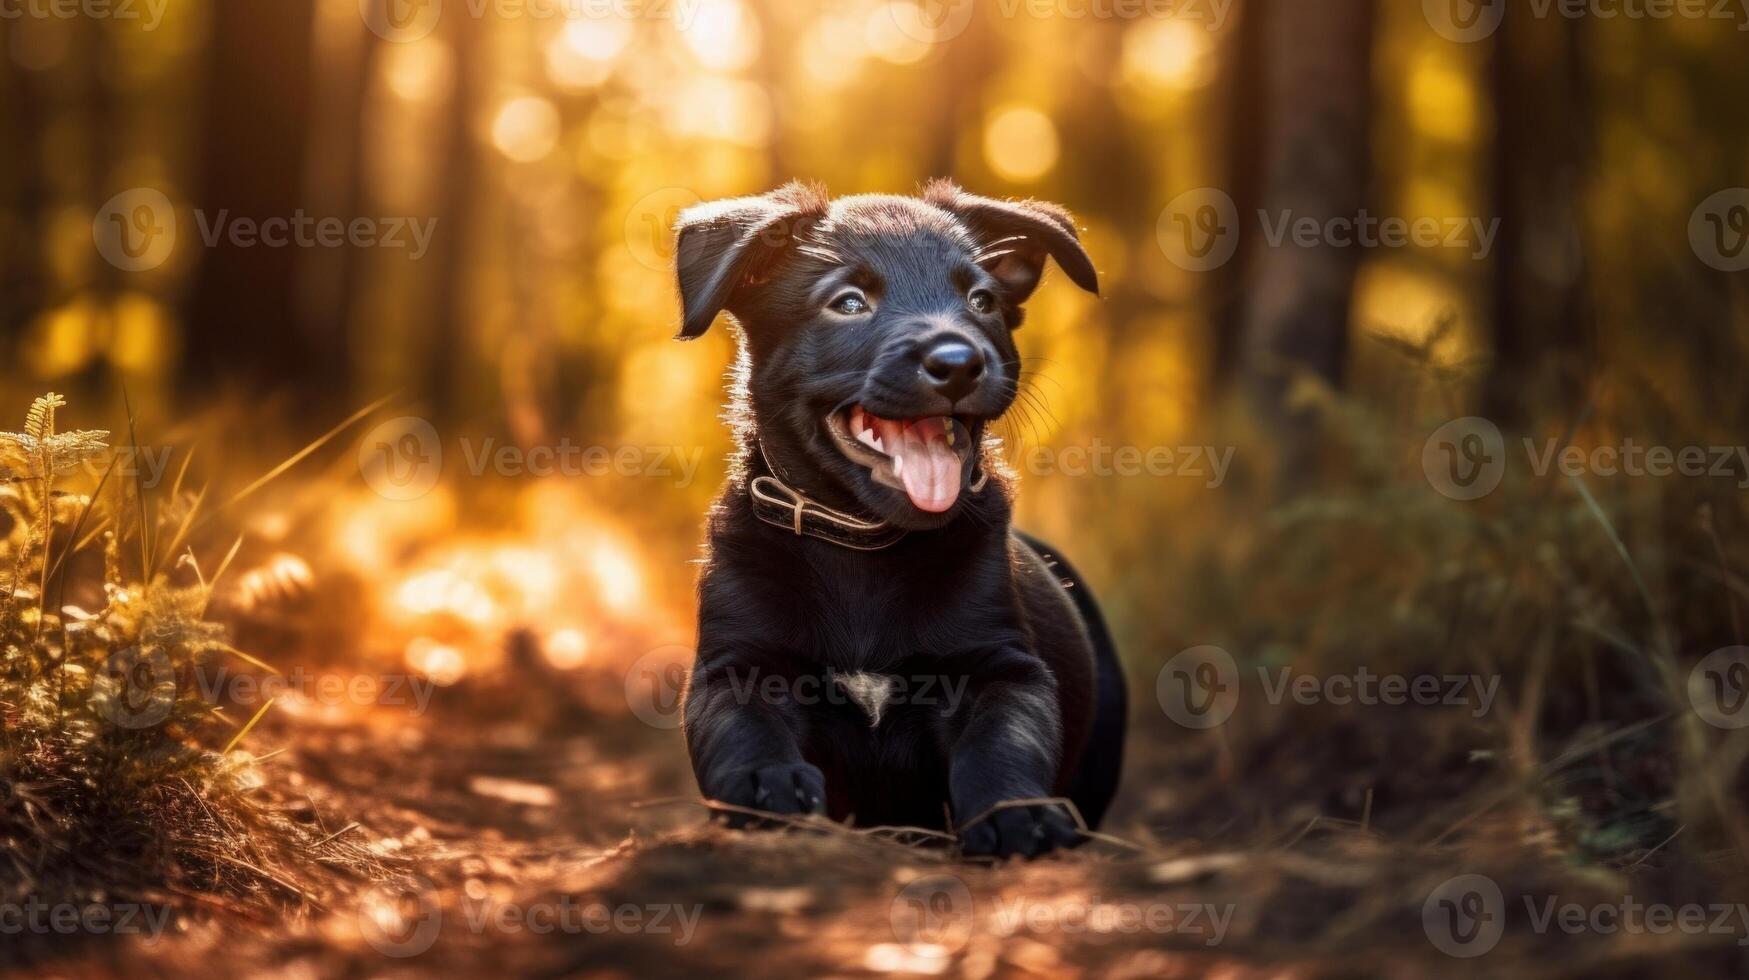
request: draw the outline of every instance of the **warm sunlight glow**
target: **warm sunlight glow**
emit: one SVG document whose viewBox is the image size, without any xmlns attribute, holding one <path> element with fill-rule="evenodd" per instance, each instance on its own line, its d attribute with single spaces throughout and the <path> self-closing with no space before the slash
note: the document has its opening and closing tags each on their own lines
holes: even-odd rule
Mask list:
<svg viewBox="0 0 1749 980">
<path fill-rule="evenodd" d="M 439 686 L 450 686 L 461 680 L 467 672 L 467 662 L 462 652 L 453 646 L 440 643 L 427 637 L 419 637 L 409 643 L 406 652 L 407 665 Z"/>
<path fill-rule="evenodd" d="M 592 88 L 607 80 L 612 73 L 615 60 L 633 39 L 634 28 L 630 21 L 617 18 L 583 18 L 568 21 L 547 45 L 546 52 L 548 74 L 557 85 L 572 90 L 582 90 Z"/>
<path fill-rule="evenodd" d="M 1477 111 L 1475 92 L 1466 76 L 1446 59 L 1435 56 L 1424 56 L 1416 60 L 1408 76 L 1408 104 L 1413 125 L 1428 136 L 1441 140 L 1460 143 L 1472 139 L 1475 135 Z"/>
<path fill-rule="evenodd" d="M 550 101 L 539 97 L 525 96 L 509 100 L 501 107 L 494 120 L 491 131 L 493 144 L 509 159 L 519 162 L 534 162 L 547 156 L 556 146 L 560 131 L 560 118 L 557 110 Z"/>
<path fill-rule="evenodd" d="M 597 579 L 603 600 L 611 607 L 623 610 L 638 602 L 643 590 L 640 574 L 630 554 L 619 546 L 605 540 L 597 543 L 590 556 L 591 567 Z"/>
<path fill-rule="evenodd" d="M 752 146 L 763 146 L 769 137 L 771 121 L 771 104 L 764 88 L 749 82 L 726 82 L 721 80 L 699 79 L 689 84 L 669 105 L 670 126 L 676 133 Z"/>
<path fill-rule="evenodd" d="M 1000 109 L 991 116 L 984 130 L 984 155 L 991 168 L 1006 179 L 1023 182 L 1035 181 L 1050 171 L 1057 163 L 1060 151 L 1056 127 L 1050 118 L 1038 109 L 1027 106 L 1011 106 Z"/>
<path fill-rule="evenodd" d="M 680 32 L 686 46 L 703 66 L 719 72 L 732 72 L 748 68 L 759 53 L 760 45 L 758 25 L 745 5 L 737 0 L 702 0 Z"/>
<path fill-rule="evenodd" d="M 492 599 L 472 580 L 453 570 L 445 568 L 418 573 L 404 582 L 396 592 L 396 601 L 404 612 L 417 616 L 433 616 L 448 615 L 477 626 L 485 625 L 494 619 L 496 609 Z"/>
<path fill-rule="evenodd" d="M 1213 78 L 1212 36 L 1209 31 L 1194 19 L 1165 18 L 1145 21 L 1126 34 L 1121 66 L 1126 80 L 1139 87 L 1175 91 L 1194 89 L 1208 84 Z"/>
<path fill-rule="evenodd" d="M 409 102 L 434 103 L 449 95 L 454 73 L 453 56 L 449 47 L 436 41 L 427 40 L 419 43 L 387 46 L 384 51 L 381 70 L 383 81 L 396 97 Z"/>
<path fill-rule="evenodd" d="M 918 30 L 902 30 L 901 23 L 921 24 L 916 5 L 911 3 L 895 3 L 878 8 L 870 13 L 867 20 L 867 38 L 870 49 L 883 60 L 899 65 L 909 65 L 921 61 L 931 52 L 932 47 L 926 40 L 928 35 Z"/>
<path fill-rule="evenodd" d="M 562 669 L 571 669 L 582 665 L 588 657 L 589 647 L 587 638 L 579 629 L 565 628 L 556 631 L 549 636 L 545 645 L 545 653 L 548 659 L 553 665 Z"/>
<path fill-rule="evenodd" d="M 633 37 L 634 25 L 630 20 L 622 18 L 579 18 L 567 21 L 558 34 L 558 42 L 582 57 L 603 61 L 615 58 L 624 50 Z"/>
<path fill-rule="evenodd" d="M 810 79 L 834 87 L 846 84 L 856 77 L 866 59 L 867 36 L 854 18 L 829 12 L 816 20 L 802 37 L 797 49 L 803 70 Z"/>
</svg>

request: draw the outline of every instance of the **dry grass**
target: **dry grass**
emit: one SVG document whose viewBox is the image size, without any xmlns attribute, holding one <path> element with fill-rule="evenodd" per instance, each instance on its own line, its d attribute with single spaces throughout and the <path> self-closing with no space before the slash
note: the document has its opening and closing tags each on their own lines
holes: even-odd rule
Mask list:
<svg viewBox="0 0 1749 980">
<path fill-rule="evenodd" d="M 57 429 L 58 395 L 38 399 L 22 433 L 0 433 L 0 505 L 7 532 L 0 544 L 0 566 L 9 570 L 8 587 L 0 596 L 0 841 L 0 901 L 82 905 L 93 902 L 163 904 L 184 912 L 215 909 L 266 921 L 294 908 L 319 909 L 323 878 L 311 858 L 354 872 L 368 869 L 364 856 L 342 842 L 318 843 L 316 832 L 276 813 L 276 794 L 257 759 L 239 746 L 256 719 L 233 719 L 204 699 L 191 675 L 220 657 L 267 669 L 228 643 L 225 629 L 205 616 L 228 557 L 207 577 L 188 542 L 205 496 L 176 486 L 156 501 L 124 474 L 107 444 L 108 432 Z M 73 493 L 82 469 L 100 473 L 95 488 Z M 95 572 L 95 581 L 72 581 L 82 568 Z M 100 567 L 84 559 L 90 550 L 102 552 Z"/>
</svg>

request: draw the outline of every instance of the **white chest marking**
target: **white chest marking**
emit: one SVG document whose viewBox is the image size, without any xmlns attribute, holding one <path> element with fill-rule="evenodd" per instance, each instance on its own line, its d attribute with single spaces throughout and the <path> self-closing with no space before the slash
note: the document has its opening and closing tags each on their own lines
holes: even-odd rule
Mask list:
<svg viewBox="0 0 1749 980">
<path fill-rule="evenodd" d="M 871 728 L 878 727 L 881 716 L 893 695 L 893 678 L 886 675 L 866 673 L 835 674 L 834 678 L 850 697 L 869 716 Z"/>
</svg>

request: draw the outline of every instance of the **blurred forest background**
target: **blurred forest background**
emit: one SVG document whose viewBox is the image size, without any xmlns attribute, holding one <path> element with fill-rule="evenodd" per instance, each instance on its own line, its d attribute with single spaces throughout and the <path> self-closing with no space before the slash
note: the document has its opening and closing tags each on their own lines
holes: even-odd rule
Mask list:
<svg viewBox="0 0 1749 980">
<path fill-rule="evenodd" d="M 360 477 L 355 429 L 302 465 L 321 477 L 274 486 L 226 515 L 246 531 L 235 609 L 246 613 L 315 586 L 326 613 L 241 626 L 241 642 L 281 666 L 302 654 L 410 666 L 446 685 L 520 655 L 505 633 L 531 629 L 550 667 L 618 663 L 690 641 L 697 541 L 731 445 L 718 416 L 734 340 L 724 329 L 678 345 L 670 226 L 689 204 L 816 179 L 836 194 L 907 191 L 946 175 L 975 192 L 1056 200 L 1076 213 L 1103 281 L 1100 299 L 1049 279 L 1020 334 L 1036 406 L 1004 427 L 1010 456 L 1104 446 L 1233 449 L 1231 474 L 1096 478 L 1022 471 L 1021 523 L 1063 546 L 1100 592 L 1132 670 L 1138 732 L 1116 826 L 1157 840 L 1255 831 L 1276 843 L 1326 817 L 1437 847 L 1491 835 L 1643 875 L 1671 867 L 1677 897 L 1702 879 L 1742 874 L 1749 833 L 1739 805 L 1749 736 L 1696 722 L 1684 688 L 1693 661 L 1742 637 L 1749 578 L 1749 494 L 1731 478 L 1632 479 L 1531 473 L 1519 444 L 1740 446 L 1749 430 L 1749 291 L 1740 255 L 1749 236 L 1749 12 L 1703 5 L 1735 16 L 1565 16 L 1554 6 L 1448 0 L 925 1 L 649 0 L 618 7 L 455 0 L 136 0 L 133 16 L 0 16 L 0 416 L 10 427 L 43 390 L 68 393 L 64 425 L 127 431 L 130 405 L 141 446 L 194 448 L 193 476 L 162 495 L 167 513 L 202 480 L 249 480 L 368 404 L 431 422 L 446 459 L 442 483 L 409 501 L 375 494 Z M 1218 733 L 1185 733 L 1153 708 L 1158 664 L 1197 644 L 1221 644 L 1244 665 L 1480 672 L 1506 680 L 1494 712 L 1242 711 Z M 701 459 L 697 475 L 469 478 L 467 454 L 491 438 L 497 445 L 635 447 Z M 427 247 L 206 245 L 201 228 L 218 217 L 436 222 Z M 1438 492 L 1423 464 L 1429 433 L 1465 415 L 1499 426 L 1513 462 L 1499 491 L 1470 502 Z M 1383 247 L 1270 242 L 1276 221 L 1365 215 L 1494 230 L 1486 241 Z M 175 209 L 176 243 L 151 269 L 105 260 L 106 222 L 133 220 L 143 188 Z M 661 766 L 608 755 L 565 792 L 646 795 L 688 787 L 676 739 L 662 731 Z M 625 712 L 617 677 L 601 677 L 590 710 Z M 1212 252 L 1185 236 L 1220 232 Z"/>
<path fill-rule="evenodd" d="M 674 345 L 669 224 L 684 204 L 765 190 L 792 178 L 821 179 L 836 193 L 908 190 L 930 175 L 951 175 L 981 193 L 1060 200 L 1079 215 L 1107 285 L 1103 302 L 1057 285 L 1041 294 L 1022 346 L 1045 365 L 1036 388 L 1049 408 L 1011 438 L 1045 444 L 1212 445 L 1222 406 L 1251 379 L 1255 406 L 1281 409 L 1284 364 L 1385 407 L 1562 427 L 1591 400 L 1651 388 L 1698 434 L 1749 418 L 1740 372 L 1745 319 L 1742 279 L 1716 274 L 1689 249 L 1689 214 L 1709 194 L 1749 181 L 1749 127 L 1733 123 L 1749 74 L 1739 22 L 1689 17 L 1652 20 L 1511 16 L 1489 38 L 1459 44 L 1432 27 L 1439 4 L 1264 0 L 1136 5 L 699 0 L 629 4 L 629 18 L 590 4 L 377 3 L 370 0 L 180 1 L 131 9 L 137 18 L 26 16 L 2 20 L 0 206 L 1 404 L 10 418 L 47 386 L 117 411 L 124 383 L 148 432 L 211 403 L 245 404 L 256 449 L 293 447 L 361 404 L 395 391 L 444 431 L 495 431 L 524 444 L 705 446 L 706 473 L 690 487 L 634 494 L 683 533 L 714 488 L 727 438 L 714 419 L 730 342 L 719 330 L 700 348 Z M 1251 213 L 1500 219 L 1497 245 L 1481 260 L 1467 248 L 1268 248 Z M 194 213 L 437 220 L 429 248 L 202 246 Z M 1024 512 L 1047 532 L 1106 524 L 1094 514 L 1138 515 L 1157 525 L 1199 481 L 1039 479 Z M 181 237 L 166 263 L 145 272 L 120 271 L 93 249 L 93 217 L 118 192 L 158 188 L 177 207 Z M 1243 218 L 1240 258 L 1210 272 L 1180 267 L 1162 247 L 1170 201 L 1210 186 L 1229 194 Z M 1444 403 L 1403 402 L 1403 364 L 1374 339 L 1431 347 L 1433 364 L 1461 372 Z M 1122 565 L 1125 529 L 1086 560 Z M 1268 458 L 1242 452 L 1241 472 Z"/>
<path fill-rule="evenodd" d="M 492 489 L 458 478 L 461 438 L 534 446 L 670 447 L 703 455 L 698 477 L 580 478 L 561 488 L 624 532 L 607 567 L 643 567 L 661 604 L 685 618 L 699 515 L 719 482 L 729 441 L 717 417 L 733 340 L 716 330 L 701 345 L 675 345 L 670 224 L 684 205 L 809 178 L 840 192 L 903 191 L 944 174 L 979 192 L 1059 200 L 1078 214 L 1106 285 L 1098 301 L 1055 282 L 1042 291 L 1021 339 L 1041 407 L 1007 429 L 1014 459 L 1036 446 L 1236 447 L 1229 479 L 1033 477 L 1022 498 L 1023 521 L 1050 537 L 1069 538 L 1097 581 L 1121 581 L 1107 598 L 1137 657 L 1162 656 L 1206 622 L 1156 605 L 1200 555 L 1240 555 L 1267 538 L 1258 515 L 1339 463 L 1360 421 L 1318 434 L 1332 401 L 1375 421 L 1398 488 L 1427 491 L 1416 464 L 1426 432 L 1469 413 L 1535 436 L 1734 443 L 1748 417 L 1743 277 L 1715 271 L 1690 242 L 1699 203 L 1749 179 L 1749 134 L 1737 106 L 1749 80 L 1741 21 L 1686 16 L 1652 19 L 1508 15 L 1487 4 L 1264 0 L 1159 4 L 697 0 L 622 5 L 178 0 L 120 17 L 17 16 L 4 20 L 0 229 L 1 411 L 16 417 L 39 391 L 54 387 L 118 430 L 125 390 L 145 442 L 184 443 L 194 426 L 210 431 L 209 466 L 276 460 L 380 396 L 434 423 L 451 461 L 440 492 L 398 510 L 400 523 L 440 531 Z M 218 216 L 434 222 L 428 248 L 208 246 L 202 228 Z M 1490 247 L 1273 247 L 1268 225 L 1284 215 L 1499 223 Z M 109 201 L 143 187 L 164 193 L 180 233 L 165 262 L 140 272 L 117 267 L 93 247 Z M 1216 193 L 1234 203 L 1233 262 L 1184 261 L 1177 212 Z M 1493 11 L 1499 29 L 1455 40 L 1454 17 Z M 352 524 L 382 529 L 382 506 L 353 482 L 372 514 Z"/>
</svg>

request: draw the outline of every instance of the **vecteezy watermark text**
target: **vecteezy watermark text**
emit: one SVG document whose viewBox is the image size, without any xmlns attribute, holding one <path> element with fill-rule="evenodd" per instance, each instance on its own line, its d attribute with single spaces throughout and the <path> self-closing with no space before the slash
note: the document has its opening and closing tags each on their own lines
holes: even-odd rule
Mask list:
<svg viewBox="0 0 1749 980">
<path fill-rule="evenodd" d="M 490 472 L 496 475 L 514 477 L 602 477 L 611 476 L 671 479 L 680 487 L 690 486 L 702 461 L 703 447 L 581 445 L 562 438 L 556 445 L 524 447 L 499 443 L 490 437 L 477 441 L 463 439 L 460 444 L 469 475 L 478 477 Z"/>
<path fill-rule="evenodd" d="M 1148 477 L 1200 479 L 1209 490 L 1221 487 L 1228 476 L 1236 451 L 1235 447 L 1193 446 L 1156 446 L 1145 448 L 1128 445 L 1111 445 L 1096 437 L 1090 444 L 1059 447 L 1036 447 L 1023 454 L 1020 463 L 1025 473 L 1036 476 L 1062 475 L 1069 477 Z"/>
<path fill-rule="evenodd" d="M 1749 946 L 1749 906 L 1742 903 L 1695 903 L 1675 904 L 1642 901 L 1630 894 L 1615 900 L 1593 902 L 1563 901 L 1559 895 L 1522 895 L 1523 923 L 1535 934 L 1602 935 L 1629 933 L 1637 934 L 1732 937 L 1737 946 Z M 1443 881 L 1429 893 L 1423 905 L 1423 929 L 1430 942 L 1444 953 L 1457 958 L 1474 958 L 1488 954 L 1499 944 L 1516 903 L 1508 903 L 1498 883 L 1483 874 L 1464 874 Z"/>
<path fill-rule="evenodd" d="M 916 878 L 902 885 L 889 906 L 889 918 L 896 941 L 914 956 L 945 957 L 965 948 L 980 928 L 1001 939 L 1022 934 L 1139 934 L 1172 935 L 1199 940 L 1208 947 L 1223 942 L 1237 908 L 1235 904 L 1143 902 L 1106 900 L 1096 896 L 1044 902 L 1025 895 L 997 896 L 981 911 L 966 880 L 955 874 L 935 874 Z"/>
<path fill-rule="evenodd" d="M 1286 209 L 1275 211 L 1260 208 L 1255 215 L 1264 244 L 1269 248 L 1458 249 L 1479 262 L 1491 255 L 1502 222 L 1498 217 L 1464 216 L 1429 216 L 1409 217 L 1377 215 L 1363 208 L 1353 215 L 1313 216 Z M 1233 197 L 1218 188 L 1206 187 L 1185 192 L 1170 201 L 1158 218 L 1155 237 L 1170 262 L 1187 271 L 1204 272 L 1222 267 L 1237 254 L 1244 225 Z"/>
<path fill-rule="evenodd" d="M 682 30 L 691 29 L 705 0 L 446 0 L 358 0 L 360 14 L 365 24 L 373 33 L 393 43 L 406 43 L 420 40 L 433 32 L 446 12 L 474 20 L 595 21 L 668 21 Z"/>
<path fill-rule="evenodd" d="M 456 915 L 447 916 L 440 900 L 442 893 L 430 880 L 412 874 L 380 883 L 368 891 L 360 902 L 358 916 L 359 931 L 370 946 L 388 957 L 405 958 L 422 955 L 437 942 L 449 921 L 474 936 L 492 934 L 573 935 L 603 935 L 611 933 L 660 937 L 676 946 L 685 946 L 693 940 L 705 908 L 701 904 L 608 902 L 569 895 L 528 903 L 503 902 L 488 894 L 463 893 Z"/>
<path fill-rule="evenodd" d="M 169 906 L 135 903 L 47 903 L 32 895 L 23 903 L 0 903 L 0 936 L 33 935 L 144 935 L 148 945 L 155 943 L 162 935 L 171 918 L 172 910 Z"/>
<path fill-rule="evenodd" d="M 1524 437 L 1521 445 L 1531 473 L 1540 478 L 1555 473 L 1568 477 L 1689 478 L 1729 479 L 1740 489 L 1749 489 L 1749 445 L 1696 445 L 1676 446 L 1644 443 L 1627 436 L 1617 443 L 1582 446 L 1552 438 Z M 1446 423 L 1429 435 L 1422 448 L 1422 469 L 1429 483 L 1440 493 L 1455 500 L 1476 500 L 1491 493 L 1503 480 L 1508 463 L 1507 441 L 1493 421 L 1479 417 L 1467 417 Z"/>
<path fill-rule="evenodd" d="M 419 260 L 427 253 L 438 223 L 438 217 L 382 216 L 339 217 L 307 215 L 301 208 L 288 216 L 236 216 L 228 209 L 209 210 L 192 208 L 198 238 L 204 247 L 259 248 L 380 248 L 406 250 L 411 260 Z M 171 257 L 178 241 L 179 210 L 164 191 L 149 187 L 135 187 L 115 195 L 96 211 L 92 222 L 93 239 L 99 255 L 122 271 L 141 272 L 158 268 Z"/>
<path fill-rule="evenodd" d="M 1556 17 L 1572 20 L 1587 18 L 1599 20 L 1713 20 L 1736 21 L 1738 31 L 1749 30 L 1749 0 L 1423 0 L 1423 11 L 1429 25 L 1443 38 L 1460 43 L 1475 43 L 1490 37 L 1499 29 L 1511 5 L 1515 15 L 1527 15 L 1537 19 Z"/>
<path fill-rule="evenodd" d="M 260 675 L 227 669 L 224 665 L 200 663 L 179 672 L 163 649 L 131 647 L 112 653 L 95 679 L 98 713 L 117 727 L 138 730 L 156 727 L 172 717 L 177 700 L 185 692 L 196 693 L 211 704 L 231 702 L 246 706 L 275 701 L 327 708 L 347 705 L 408 708 L 418 715 L 428 710 L 437 682 L 417 675 L 340 674 L 311 672 L 298 665 L 285 674 Z"/>
<path fill-rule="evenodd" d="M 1272 668 L 1260 665 L 1255 669 L 1266 703 L 1276 707 L 1290 701 L 1300 705 L 1464 707 L 1477 719 L 1489 712 L 1499 690 L 1499 675 L 1460 674 L 1407 674 L 1377 673 L 1363 665 L 1352 672 L 1322 675 L 1298 671 L 1290 666 Z M 1200 646 L 1184 650 L 1166 662 L 1156 677 L 1156 697 L 1165 714 L 1183 727 L 1209 730 L 1228 721 L 1240 703 L 1242 683 L 1235 659 L 1225 650 L 1216 646 Z"/>
<path fill-rule="evenodd" d="M 161 24 L 169 0 L 0 0 L 0 21 L 25 19 L 44 20 L 62 20 L 83 19 L 139 22 L 141 30 L 154 31 Z"/>
<path fill-rule="evenodd" d="M 705 454 L 702 446 L 586 445 L 564 438 L 552 445 L 524 446 L 487 437 L 478 439 L 464 437 L 458 441 L 466 474 L 475 478 L 491 475 L 510 478 L 595 478 L 616 477 L 666 480 L 683 489 L 693 484 Z M 426 420 L 411 415 L 379 423 L 361 439 L 356 453 L 361 474 L 372 490 L 387 499 L 405 501 L 420 498 L 436 486 L 442 475 L 446 453 L 436 427 Z"/>
</svg>

